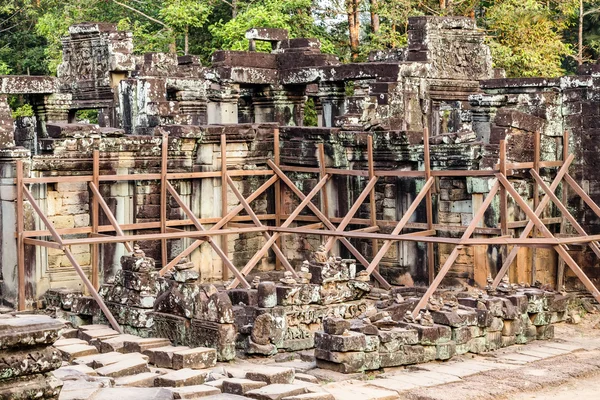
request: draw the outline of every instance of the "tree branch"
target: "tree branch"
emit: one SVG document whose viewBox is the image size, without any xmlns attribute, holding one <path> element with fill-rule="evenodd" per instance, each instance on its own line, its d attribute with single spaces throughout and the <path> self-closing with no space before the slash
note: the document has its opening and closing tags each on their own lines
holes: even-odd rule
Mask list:
<svg viewBox="0 0 600 400">
<path fill-rule="evenodd" d="M 112 0 L 114 3 L 130 10 L 146 18 L 151 21 L 161 25 L 170 31 L 173 30 L 161 21 L 158 20 L 146 14 L 141 11 L 134 8 L 126 4 L 120 2 L 116 0 Z"/>
<path fill-rule="evenodd" d="M 230 2 L 226 0 L 219 0 L 222 2 L 233 8 L 233 4 Z"/>
<path fill-rule="evenodd" d="M 600 12 L 600 7 L 593 9 L 587 11 L 583 13 L 583 16 L 585 16 L 595 13 Z"/>
</svg>

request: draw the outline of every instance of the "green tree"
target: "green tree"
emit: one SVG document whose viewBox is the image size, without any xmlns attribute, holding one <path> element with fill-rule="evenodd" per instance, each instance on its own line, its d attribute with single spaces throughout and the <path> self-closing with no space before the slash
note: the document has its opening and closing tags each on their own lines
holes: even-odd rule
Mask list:
<svg viewBox="0 0 600 400">
<path fill-rule="evenodd" d="M 485 13 L 485 21 L 489 33 L 488 42 L 490 46 L 495 66 L 505 69 L 509 77 L 532 77 L 536 76 L 555 77 L 565 73 L 561 65 L 564 58 L 571 54 L 571 46 L 563 42 L 562 33 L 567 25 L 566 21 L 550 9 L 534 0 L 504 0 L 491 6 Z"/>
<path fill-rule="evenodd" d="M 172 27 L 176 32 L 183 33 L 184 37 L 184 54 L 188 55 L 189 47 L 189 31 L 190 27 L 198 28 L 203 26 L 206 22 L 212 10 L 212 5 L 196 0 L 166 0 L 159 12 L 159 14 L 168 26 Z"/>
</svg>

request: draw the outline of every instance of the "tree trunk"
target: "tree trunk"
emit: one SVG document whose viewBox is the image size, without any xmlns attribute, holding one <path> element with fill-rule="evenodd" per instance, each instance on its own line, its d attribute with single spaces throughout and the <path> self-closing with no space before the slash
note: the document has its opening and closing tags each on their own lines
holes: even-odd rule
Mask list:
<svg viewBox="0 0 600 400">
<path fill-rule="evenodd" d="M 185 30 L 184 41 L 184 54 L 187 55 L 188 55 L 189 45 L 189 28 L 186 24 Z"/>
<path fill-rule="evenodd" d="M 237 0 L 231 0 L 232 10 L 232 18 L 236 18 L 237 14 Z"/>
<path fill-rule="evenodd" d="M 577 59 L 578 65 L 582 65 L 583 61 L 583 20 L 584 16 L 583 5 L 583 0 L 579 0 L 579 15 L 578 38 L 578 55 Z"/>
<path fill-rule="evenodd" d="M 360 0 L 347 0 L 347 9 L 349 29 L 349 36 L 351 52 L 353 61 L 357 60 L 359 53 L 359 39 L 360 29 L 359 10 L 359 6 Z"/>
<path fill-rule="evenodd" d="M 376 34 L 379 30 L 380 26 L 380 22 L 377 8 L 378 6 L 377 1 L 379 0 L 371 0 L 370 14 L 371 18 L 371 24 L 372 32 Z"/>
<path fill-rule="evenodd" d="M 446 9 L 446 0 L 439 0 L 439 5 L 442 10 Z"/>
</svg>

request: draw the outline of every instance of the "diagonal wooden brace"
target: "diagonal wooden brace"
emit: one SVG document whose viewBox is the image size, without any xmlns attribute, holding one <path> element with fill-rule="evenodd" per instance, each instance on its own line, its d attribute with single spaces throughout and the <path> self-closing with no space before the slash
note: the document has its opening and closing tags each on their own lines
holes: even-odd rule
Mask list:
<svg viewBox="0 0 600 400">
<path fill-rule="evenodd" d="M 229 175 L 226 175 L 227 182 L 232 190 L 234 194 L 238 199 L 254 223 L 258 227 L 265 227 L 263 225 L 254 211 L 246 201 L 235 185 L 233 181 Z M 287 270 L 292 273 L 295 278 L 299 278 L 296 272 L 290 264 L 281 250 L 275 242 L 272 247 L 276 256 L 277 256 L 286 269 Z M 266 232 L 262 232 L 263 236 L 267 241 L 271 239 L 271 235 Z"/>
<path fill-rule="evenodd" d="M 393 235 L 398 235 L 412 216 L 418 206 L 431 188 L 436 178 L 430 177 L 427 181 L 406 212 L 391 233 Z M 373 271 L 392 245 L 393 241 L 391 240 L 386 240 L 373 259 L 367 269 L 367 273 L 371 273 Z"/>
<path fill-rule="evenodd" d="M 272 161 L 267 160 L 267 164 L 284 183 L 301 199 L 306 197 L 283 172 L 280 168 L 275 165 Z M 369 263 L 363 255 L 344 237 L 340 237 L 339 240 L 364 267 L 368 269 Z M 321 212 L 317 206 L 316 206 L 311 201 L 308 206 L 313 213 L 319 218 L 330 231 L 335 231 L 336 229 L 329 219 Z M 377 271 L 373 271 L 372 274 L 381 285 L 381 286 L 387 290 L 391 288 L 391 286 Z"/>
<path fill-rule="evenodd" d="M 553 235 L 529 206 L 521 197 L 508 180 L 502 174 L 496 174 L 501 184 L 505 186 L 508 191 L 523 211 L 529 216 L 536 226 L 545 237 L 555 239 Z M 564 246 L 565 245 L 557 245 L 553 246 L 559 255 L 578 277 L 596 300 L 600 302 L 600 293 L 593 283 L 568 253 Z"/>
<path fill-rule="evenodd" d="M 62 249 L 74 268 L 76 272 L 80 277 L 90 293 L 95 300 L 113 328 L 120 333 L 124 333 L 111 312 L 106 305 L 90 281 L 85 274 L 83 270 L 72 254 L 68 247 L 62 247 L 63 242 L 60 236 L 57 232 L 54 226 L 47 218 L 41 210 L 30 191 L 24 186 L 22 188 L 23 192 L 38 216 L 39 216 L 50 232 L 54 240 L 61 245 Z"/>
<path fill-rule="evenodd" d="M 578 233 L 584 237 L 588 237 L 589 236 L 577 221 L 571 214 L 566 207 L 558 198 L 551 189 L 542 179 L 536 171 L 532 169 L 530 172 L 537 183 L 542 189 L 550 198 L 554 204 L 558 207 L 562 214 L 569 222 Z M 589 242 L 588 245 L 596 255 L 596 256 L 600 258 L 600 249 L 598 246 L 597 242 Z"/>
<path fill-rule="evenodd" d="M 327 175 L 323 177 L 311 191 L 301 202 L 298 206 L 280 227 L 288 227 L 296 218 L 307 205 L 312 204 L 311 200 L 321 189 L 329 179 L 330 175 Z M 243 276 L 247 275 L 267 252 L 280 236 L 280 232 L 276 232 L 263 246 L 247 263 L 244 267 L 241 272 Z M 237 279 L 234 279 L 227 289 L 235 288 L 239 283 Z"/>
<path fill-rule="evenodd" d="M 515 245 L 511 250 L 494 280 L 491 286 L 493 290 L 497 287 L 501 280 L 507 272 L 518 253 L 520 246 Z M 575 157 L 571 154 L 565 161 L 551 184 L 550 189 L 551 191 L 555 191 L 558 187 L 562 179 L 567 175 L 570 166 Z M 549 196 L 544 196 L 536 208 L 535 214 L 539 216 L 547 206 L 550 200 Z M 530 220 L 519 237 L 521 239 L 526 239 L 533 228 L 534 224 L 532 220 Z"/>
<path fill-rule="evenodd" d="M 350 209 L 347 214 L 337 227 L 335 231 L 344 231 L 344 230 L 350 222 L 366 198 L 371 192 L 378 180 L 378 177 L 374 177 L 369 180 L 367 185 L 358 197 Z M 336 241 L 336 237 L 330 237 L 325 245 L 325 250 L 330 251 Z"/>
<path fill-rule="evenodd" d="M 116 232 L 117 236 L 125 236 L 117 221 L 114 215 L 106 203 L 102 196 L 97 187 L 93 182 L 89 182 L 89 186 L 93 194 L 103 210 Z M 125 242 L 124 244 L 128 252 L 133 252 L 133 248 L 129 242 Z"/>
<path fill-rule="evenodd" d="M 420 310 L 424 308 L 432 294 L 433 294 L 456 260 L 463 245 L 459 243 L 453 250 L 443 265 L 433 281 L 415 308 L 412 313 L 413 317 L 417 316 Z M 485 212 L 488 208 L 493 200 L 500 187 L 500 183 L 496 182 L 486 197 L 480 208 L 474 216 L 473 219 L 463 234 L 460 243 L 462 243 L 471 237 L 477 226 L 483 217 Z"/>
<path fill-rule="evenodd" d="M 160 275 L 163 276 L 168 271 L 172 269 L 182 258 L 187 256 L 193 252 L 198 247 L 205 241 L 202 239 L 197 239 L 181 253 L 178 255 L 159 271 Z M 243 205 L 238 205 L 233 209 L 217 223 L 210 228 L 209 231 L 217 230 L 221 228 L 237 215 L 243 209 Z M 278 176 L 273 176 L 251 194 L 246 200 L 248 202 L 252 202 L 257 198 L 273 184 L 278 180 Z"/>
<path fill-rule="evenodd" d="M 222 250 L 214 241 L 212 237 L 209 236 L 205 239 L 217 254 L 225 265 L 236 277 L 242 284 L 245 289 L 251 288 L 249 284 L 230 261 L 227 256 Z M 206 230 L 195 215 L 187 205 L 181 198 L 177 192 L 170 183 L 171 182 L 166 181 L 166 185 L 167 189 L 188 217 L 193 223 L 199 231 L 206 231 Z"/>
</svg>

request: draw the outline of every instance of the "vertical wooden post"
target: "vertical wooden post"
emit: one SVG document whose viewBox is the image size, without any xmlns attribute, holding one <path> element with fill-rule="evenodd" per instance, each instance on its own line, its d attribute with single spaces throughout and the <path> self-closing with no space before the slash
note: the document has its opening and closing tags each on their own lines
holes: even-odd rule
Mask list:
<svg viewBox="0 0 600 400">
<path fill-rule="evenodd" d="M 227 195 L 227 151 L 226 134 L 222 133 L 220 137 L 221 161 L 221 216 L 224 217 L 227 213 L 228 206 Z M 221 239 L 221 244 L 220 248 L 227 257 L 229 256 L 228 247 L 228 235 L 222 235 L 220 241 Z M 223 265 L 222 272 L 222 280 L 229 280 L 229 270 Z M 223 227 L 226 228 L 227 224 Z"/>
<path fill-rule="evenodd" d="M 278 228 L 281 224 L 281 206 L 282 202 L 281 195 L 281 184 L 280 179 L 278 179 L 274 184 L 275 217 L 275 224 Z M 278 167 L 280 166 L 280 143 L 279 128 L 274 128 L 273 135 L 274 133 L 273 144 L 274 148 L 273 149 L 274 164 Z M 282 268 L 280 259 L 276 257 L 275 263 L 276 270 L 281 270 Z M 279 248 L 284 252 L 282 245 L 281 237 L 278 237 L 276 243 Z"/>
<path fill-rule="evenodd" d="M 500 186 L 499 194 L 500 198 L 500 221 L 501 235 L 504 236 L 508 235 L 508 221 L 507 198 L 507 194 L 506 189 L 502 186 Z M 499 167 L 500 173 L 505 177 L 507 172 L 506 165 L 506 140 L 501 140 L 499 147 Z M 503 261 L 507 259 L 508 253 L 508 246 L 503 246 L 501 252 Z"/>
<path fill-rule="evenodd" d="M 318 160 L 320 171 L 320 179 L 322 179 L 326 174 L 325 154 L 324 147 L 324 143 L 317 143 L 318 153 Z M 327 183 L 321 192 L 321 202 L 324 215 L 329 218 L 329 208 L 327 192 L 326 190 Z"/>
<path fill-rule="evenodd" d="M 160 213 L 161 233 L 166 233 L 167 229 L 167 182 L 168 158 L 168 136 L 165 132 L 162 137 L 162 149 L 161 172 L 161 186 Z M 168 264 L 167 243 L 167 239 L 161 239 L 162 267 L 166 266 Z"/>
<path fill-rule="evenodd" d="M 25 310 L 26 306 L 25 297 L 25 261 L 24 256 L 25 256 L 23 236 L 24 227 L 23 202 L 23 160 L 16 160 L 16 197 L 17 219 L 17 242 L 18 252 L 17 256 L 18 272 L 18 310 L 21 311 Z"/>
<path fill-rule="evenodd" d="M 91 257 L 92 277 L 91 281 L 94 288 L 98 291 L 99 285 L 99 244 L 91 244 Z M 98 234 L 99 218 L 99 204 L 97 196 L 92 192 L 92 234 Z M 99 191 L 99 150 L 93 150 L 93 183 Z"/>
<path fill-rule="evenodd" d="M 424 149 L 424 158 L 425 180 L 428 181 L 431 176 L 430 154 L 429 139 L 429 131 L 426 126 L 423 131 Z M 427 267 L 429 282 L 430 285 L 434 280 L 435 274 L 434 244 L 435 243 L 428 242 L 427 245 Z M 425 200 L 426 200 L 426 211 L 427 229 L 429 230 L 433 229 L 433 223 L 432 188 L 430 188 L 427 193 Z"/>
<path fill-rule="evenodd" d="M 534 136 L 534 165 L 533 169 L 534 169 L 536 173 L 539 173 L 540 153 L 540 144 L 541 136 L 540 132 L 535 131 Z M 532 249 L 532 283 L 536 282 L 537 256 L 537 250 L 534 246 Z M 539 188 L 536 182 L 534 180 L 533 187 L 533 197 L 534 209 L 537 209 L 539 202 Z M 537 230 L 534 226 L 532 233 L 532 237 L 537 237 Z"/>
<path fill-rule="evenodd" d="M 565 262 L 563 258 L 559 257 L 557 268 L 557 273 L 556 290 L 559 292 L 564 284 L 564 278 Z M 566 129 L 563 134 L 563 146 L 562 157 L 563 163 L 566 161 L 569 155 L 569 133 Z M 569 186 L 563 182 L 562 187 L 562 204 L 566 206 L 568 201 L 568 193 L 567 191 Z M 560 233 L 562 234 L 566 233 L 566 220 L 563 215 L 560 225 Z"/>
<path fill-rule="evenodd" d="M 367 137 L 368 168 L 369 180 L 375 177 L 374 165 L 373 144 L 373 137 L 370 133 Z M 377 225 L 377 220 L 375 194 L 375 187 L 373 187 L 370 192 L 369 198 L 370 214 L 370 225 L 373 226 Z M 376 239 L 372 239 L 372 256 L 375 257 L 378 252 L 378 243 Z M 377 271 L 379 271 L 379 264 L 377 264 Z"/>
</svg>

